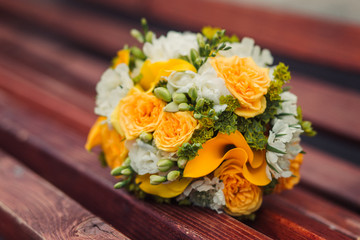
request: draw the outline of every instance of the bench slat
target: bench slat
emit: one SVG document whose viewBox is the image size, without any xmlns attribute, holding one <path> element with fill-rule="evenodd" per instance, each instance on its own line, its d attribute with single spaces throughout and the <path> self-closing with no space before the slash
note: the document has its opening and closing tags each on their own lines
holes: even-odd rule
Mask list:
<svg viewBox="0 0 360 240">
<path fill-rule="evenodd" d="M 0 150 L 0 219 L 0 232 L 10 239 L 76 239 L 128 239 L 128 238 L 92 214 L 54 187 L 45 181 L 11 157 Z M 25 232 L 27 236 L 23 236 Z"/>
<path fill-rule="evenodd" d="M 5 149 L 15 155 L 39 174 L 58 187 L 81 204 L 109 222 L 122 232 L 131 238 L 146 239 L 183 239 L 200 238 L 223 239 L 222 236 L 226 236 L 231 239 L 241 235 L 245 239 L 268 239 L 264 235 L 224 214 L 218 215 L 211 211 L 194 211 L 190 208 L 183 208 L 179 206 L 171 206 L 176 215 L 168 215 L 169 210 L 167 204 L 160 205 L 139 200 L 122 190 L 113 190 L 115 180 L 109 173 L 109 169 L 104 169 L 97 162 L 95 157 L 91 157 L 83 148 L 85 139 L 74 131 L 67 128 L 52 118 L 45 118 L 38 111 L 35 115 L 34 109 L 24 108 L 10 100 L 9 96 L 0 92 L 0 132 L 1 136 L 0 143 Z M 194 219 L 207 219 L 206 224 L 199 222 L 194 224 Z M 222 222 L 230 222 L 218 228 L 212 227 Z M 14 150 L 21 147 L 22 151 Z"/>
<path fill-rule="evenodd" d="M 88 173 L 92 173 L 91 178 L 96 178 L 96 181 L 91 183 L 87 180 L 78 184 L 84 187 L 90 184 L 94 188 L 101 192 L 106 188 L 110 192 L 102 193 L 101 195 L 111 195 L 126 194 L 121 197 L 131 198 L 125 193 L 111 190 L 114 181 L 105 169 L 99 169 L 99 166 L 89 161 L 89 157 L 82 149 L 81 139 L 75 136 L 75 132 L 71 134 L 64 129 L 64 127 L 51 125 L 51 120 L 42 120 L 38 114 L 30 119 L 28 115 L 18 111 L 15 104 L 10 110 L 1 109 L 2 113 L 7 116 L 7 120 L 0 125 L 10 139 L 21 145 L 23 152 L 17 154 L 30 154 L 35 151 L 47 153 L 46 155 L 38 158 L 39 163 L 32 161 L 28 163 L 50 181 L 54 181 L 67 191 L 71 191 L 70 195 L 76 199 L 79 198 L 79 189 L 68 189 L 75 186 L 70 186 L 66 184 L 62 184 L 63 179 L 54 172 L 44 171 L 43 169 L 63 168 L 64 163 L 70 169 L 62 170 L 71 174 L 80 174 L 85 178 L 89 178 Z M 263 227 L 271 224 L 272 219 L 276 218 L 280 222 L 271 229 L 286 234 L 283 229 L 287 229 L 287 225 L 291 222 L 292 226 L 287 233 L 293 235 L 295 240 L 302 237 L 304 231 L 319 236 L 340 236 L 336 231 L 330 230 L 325 224 L 316 221 L 311 225 L 312 219 L 304 215 L 299 211 L 294 211 L 290 209 L 282 209 L 280 215 L 275 211 L 265 210 L 265 218 L 260 213 L 259 220 L 262 224 L 258 225 L 258 231 L 264 231 Z M 167 217 L 186 226 L 195 219 L 208 219 L 206 223 L 209 229 L 199 222 L 196 226 L 189 225 L 194 232 L 200 231 L 203 234 L 213 234 L 212 237 L 218 236 L 212 232 L 212 224 L 215 226 L 226 220 L 233 223 L 225 225 L 230 228 L 226 231 L 235 231 L 239 235 L 239 223 L 225 215 L 219 215 L 207 210 L 195 211 L 191 208 L 183 208 L 175 206 L 159 205 L 150 206 L 145 202 L 140 202 L 150 208 L 156 208 L 157 212 L 161 212 L 161 216 Z M 94 208 L 93 201 L 99 201 L 99 199 L 83 199 L 87 193 L 82 192 L 82 203 L 92 209 Z M 117 209 L 122 206 L 116 201 L 105 205 L 112 207 L 112 211 L 124 212 L 124 209 Z M 16 137 L 21 130 L 28 132 L 29 136 L 26 143 Z M 273 201 L 266 209 L 282 208 L 282 201 Z M 54 165 L 56 161 L 56 167 L 44 166 L 42 161 L 49 161 L 50 158 L 52 163 L 47 163 Z M 108 220 L 115 225 L 122 220 L 119 218 Z M 98 181 L 102 182 L 107 181 L 107 185 L 98 188 Z M 72 173 L 74 168 L 85 169 L 80 173 Z M 5 143 L 9 152 L 14 143 Z M 52 139 L 53 135 L 61 135 L 61 139 Z M 302 221 L 308 223 L 306 227 L 302 227 Z M 27 119 L 26 123 L 15 119 Z M 108 211 L 105 207 L 97 211 Z M 125 230 L 120 228 L 120 230 L 130 236 Z M 8 101 L 6 106 L 13 106 Z M 72 156 L 71 160 L 68 159 L 68 155 Z M 136 208 L 131 211 L 137 212 Z M 30 145 L 35 145 L 28 149 Z M 55 149 L 61 149 L 61 152 Z M 82 166 L 84 163 L 86 167 Z M 108 198 L 114 198 L 114 196 Z"/>
<path fill-rule="evenodd" d="M 2 44 L 0 47 L 0 51 L 5 59 L 4 64 L 13 69 L 17 68 L 17 64 L 21 63 L 55 78 L 57 81 L 61 81 L 70 85 L 74 88 L 80 89 L 91 96 L 95 95 L 95 85 L 99 80 L 102 73 L 107 67 L 108 63 L 68 48 L 59 44 L 50 44 L 43 38 L 25 33 L 0 23 L 0 40 Z M 353 111 L 357 106 L 360 101 L 360 94 L 350 90 L 333 86 L 318 82 L 317 80 L 294 73 L 291 83 L 292 88 L 292 92 L 298 95 L 300 104 L 303 108 L 305 118 L 313 122 L 316 128 L 319 128 L 324 131 L 334 133 L 342 138 L 346 138 L 360 144 L 360 121 L 356 120 L 360 118 L 360 111 Z M 81 105 L 85 109 L 92 107 L 94 103 Z M 25 37 L 28 41 L 22 41 Z"/>
</svg>

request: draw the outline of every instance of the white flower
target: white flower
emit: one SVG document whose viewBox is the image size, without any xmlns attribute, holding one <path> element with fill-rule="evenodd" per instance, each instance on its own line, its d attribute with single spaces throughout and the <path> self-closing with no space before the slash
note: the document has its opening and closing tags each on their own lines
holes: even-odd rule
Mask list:
<svg viewBox="0 0 360 240">
<path fill-rule="evenodd" d="M 297 116 L 297 96 L 288 91 L 285 91 L 280 94 L 281 99 L 283 102 L 282 101 L 282 106 L 279 110 L 278 108 L 278 115 L 279 113 L 283 113 L 292 114 L 293 116 Z"/>
<path fill-rule="evenodd" d="M 130 165 L 132 169 L 140 175 L 143 175 L 148 173 L 153 174 L 158 172 L 159 171 L 157 165 L 157 163 L 161 157 L 160 151 L 153 146 L 149 144 L 143 142 L 139 139 L 130 141 L 126 141 L 126 146 L 129 151 L 129 157 L 131 161 Z"/>
<path fill-rule="evenodd" d="M 159 39 L 153 39 L 152 43 L 146 42 L 143 47 L 144 54 L 149 58 L 151 62 L 164 61 L 171 59 L 178 58 L 181 56 L 185 56 L 189 55 L 191 48 L 198 49 L 198 42 L 197 44 L 196 34 L 187 32 L 183 33 L 173 31 L 169 31 L 166 37 L 161 35 Z"/>
<path fill-rule="evenodd" d="M 268 49 L 264 49 L 261 51 L 260 47 L 257 45 L 255 45 L 255 41 L 253 39 L 246 37 L 244 37 L 240 43 L 229 43 L 226 45 L 231 46 L 231 50 L 221 51 L 220 50 L 220 54 L 225 57 L 238 56 L 243 58 L 244 57 L 250 57 L 254 60 L 257 65 L 261 67 L 265 67 L 273 64 L 273 58 L 269 50 Z"/>
<path fill-rule="evenodd" d="M 109 68 L 105 71 L 101 77 L 101 79 L 96 87 L 97 94 L 95 112 L 96 114 L 108 117 L 109 118 L 111 114 L 117 105 L 120 100 L 127 95 L 128 91 L 134 86 L 132 81 L 129 75 L 129 67 L 125 64 L 120 64 L 114 69 Z"/>
<path fill-rule="evenodd" d="M 200 68 L 198 74 L 191 71 L 177 72 L 173 72 L 167 79 L 167 86 L 170 92 L 187 93 L 191 87 L 195 87 L 197 91 L 198 98 L 205 98 L 213 101 L 216 108 L 219 112 L 220 111 L 227 107 L 219 104 L 219 99 L 221 96 L 232 95 L 226 87 L 223 79 L 218 77 L 215 70 L 210 63 L 206 63 Z"/>
<path fill-rule="evenodd" d="M 204 177 L 204 179 L 198 180 L 189 185 L 184 191 L 177 199 L 179 201 L 184 199 L 189 196 L 191 201 L 196 205 L 205 207 L 209 207 L 214 210 L 221 214 L 221 209 L 225 206 L 226 202 L 225 201 L 225 197 L 223 193 L 224 184 L 216 177 L 210 180 L 208 177 Z M 200 195 L 208 197 L 205 199 L 202 197 L 198 198 L 197 195 L 199 193 L 203 193 L 206 195 Z"/>
</svg>

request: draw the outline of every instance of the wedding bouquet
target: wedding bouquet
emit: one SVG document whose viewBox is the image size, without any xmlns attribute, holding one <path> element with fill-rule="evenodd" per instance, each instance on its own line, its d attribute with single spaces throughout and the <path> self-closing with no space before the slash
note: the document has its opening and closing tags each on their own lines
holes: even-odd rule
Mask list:
<svg viewBox="0 0 360 240">
<path fill-rule="evenodd" d="M 300 141 L 300 134 L 315 135 L 310 122 L 303 121 L 301 111 L 297 104 L 297 97 L 284 86 L 290 79 L 289 68 L 282 63 L 273 66 L 273 58 L 269 50 L 259 48 L 251 38 L 243 38 L 240 42 L 236 36 L 226 36 L 224 30 L 206 27 L 198 34 L 188 32 L 182 33 L 171 31 L 165 36 L 156 37 L 143 18 L 142 22 L 143 32 L 132 30 L 131 34 L 143 44 L 142 48 L 126 46 L 118 52 L 111 65 L 103 74 L 96 88 L 97 93 L 95 112 L 99 117 L 91 129 L 85 147 L 89 151 L 96 146 L 101 146 L 100 160 L 112 169 L 111 174 L 120 181 L 113 187 L 118 188 L 124 187 L 140 198 L 152 196 L 159 201 L 165 202 L 176 201 L 180 203 L 206 207 L 235 216 L 251 216 L 262 204 L 263 195 L 289 189 L 299 182 L 300 176 L 299 170 L 303 157 Z"/>
</svg>

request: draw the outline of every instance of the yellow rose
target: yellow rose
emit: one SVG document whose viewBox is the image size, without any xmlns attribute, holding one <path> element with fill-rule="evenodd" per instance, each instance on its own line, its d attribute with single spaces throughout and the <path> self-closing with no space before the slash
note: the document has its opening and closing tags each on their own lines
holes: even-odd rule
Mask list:
<svg viewBox="0 0 360 240">
<path fill-rule="evenodd" d="M 143 132 L 153 132 L 157 128 L 159 124 L 163 114 L 163 110 L 165 103 L 150 93 L 146 93 L 136 88 L 133 88 L 126 97 L 121 100 L 118 105 L 115 109 L 111 116 L 111 122 L 114 127 L 117 131 L 125 136 L 127 140 L 131 140 L 136 138 Z"/>
<path fill-rule="evenodd" d="M 175 151 L 184 143 L 189 141 L 194 131 L 198 125 L 197 120 L 193 118 L 190 112 L 180 112 L 172 113 L 164 112 L 163 116 L 159 126 L 156 130 L 153 135 L 157 148 L 166 151 L 171 152 Z"/>
<path fill-rule="evenodd" d="M 262 190 L 257 186 L 251 183 L 243 177 L 243 168 L 239 161 L 235 159 L 229 159 L 222 164 L 214 173 L 214 176 L 218 178 L 223 181 L 224 185 L 223 193 L 224 193 L 226 205 L 225 211 L 230 215 L 235 216 L 248 215 L 259 209 L 262 203 Z"/>
<path fill-rule="evenodd" d="M 196 72 L 196 70 L 194 66 L 188 62 L 184 60 L 178 59 L 171 59 L 167 61 L 162 61 L 153 63 L 152 64 L 150 60 L 146 60 L 143 65 L 141 71 L 142 76 L 143 76 L 140 82 L 141 87 L 146 91 L 152 91 L 155 86 L 159 81 L 162 77 L 166 77 L 170 75 L 173 71 L 184 71 L 188 70 L 191 71 Z"/>
<path fill-rule="evenodd" d="M 290 160 L 290 171 L 295 175 L 288 178 L 280 178 L 278 179 L 278 183 L 274 189 L 274 192 L 279 193 L 283 191 L 284 190 L 288 190 L 292 189 L 295 185 L 299 183 L 300 179 L 300 167 L 302 163 L 303 159 L 303 154 L 299 154 L 292 160 Z"/>
<path fill-rule="evenodd" d="M 116 66 L 122 63 L 126 63 L 124 64 L 129 65 L 130 57 L 130 50 L 126 49 L 122 49 L 124 50 L 121 50 L 117 52 L 117 56 L 114 58 L 112 67 L 115 68 L 116 68 Z"/>
<path fill-rule="evenodd" d="M 198 151 L 198 156 L 188 162 L 185 167 L 183 175 L 185 177 L 197 178 L 208 175 L 218 167 L 223 161 L 233 159 L 238 161 L 238 165 L 242 165 L 242 174 L 250 183 L 260 186 L 264 186 L 271 182 L 266 175 L 266 168 L 265 151 L 252 151 L 242 134 L 238 131 L 229 135 L 220 133 L 216 137 L 209 140 L 202 145 L 203 148 Z"/>
<path fill-rule="evenodd" d="M 193 180 L 190 178 L 183 178 L 170 182 L 164 184 L 154 185 L 150 184 L 150 174 L 146 174 L 144 175 L 138 175 L 136 178 L 135 182 L 141 185 L 139 185 L 140 189 L 149 194 L 156 195 L 165 198 L 171 198 L 180 195 L 186 188 L 190 183 Z"/>
<path fill-rule="evenodd" d="M 116 167 L 121 166 L 128 154 L 128 151 L 125 146 L 125 141 L 123 141 L 124 137 L 120 135 L 114 130 L 110 130 L 106 121 L 106 117 L 99 117 L 92 127 L 89 133 L 85 147 L 89 151 L 96 146 L 100 145 L 104 153 L 107 164 L 112 169 Z"/>
<path fill-rule="evenodd" d="M 241 107 L 235 110 L 235 113 L 240 116 L 247 118 L 256 116 L 264 112 L 266 108 L 266 99 L 264 96 L 267 92 L 269 85 L 270 87 L 269 69 L 258 67 L 252 58 L 241 58 L 237 56 L 234 56 L 229 58 L 221 57 L 215 58 L 211 60 L 211 64 L 216 71 L 218 76 L 224 79 L 227 88 L 240 103 Z"/>
</svg>

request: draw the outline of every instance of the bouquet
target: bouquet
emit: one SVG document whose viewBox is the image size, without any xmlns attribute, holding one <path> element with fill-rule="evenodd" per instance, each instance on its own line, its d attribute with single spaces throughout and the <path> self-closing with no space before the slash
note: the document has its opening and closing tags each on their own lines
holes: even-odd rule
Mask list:
<svg viewBox="0 0 360 240">
<path fill-rule="evenodd" d="M 89 133 L 85 148 L 90 152 L 96 145 L 101 147 L 100 160 L 112 169 L 111 174 L 119 179 L 114 188 L 125 188 L 140 198 L 151 197 L 161 202 L 176 202 L 210 208 L 218 212 L 225 212 L 233 216 L 251 216 L 260 208 L 264 194 L 277 193 L 290 188 L 299 182 L 300 176 L 299 169 L 303 159 L 303 153 L 300 143 L 300 134 L 315 135 L 310 122 L 302 120 L 301 110 L 297 105 L 297 97 L 284 86 L 290 79 L 288 67 L 282 63 L 273 66 L 273 58 L 269 50 L 261 48 L 255 44 L 253 39 L 244 37 L 241 41 L 235 36 L 227 36 L 224 30 L 208 27 L 203 28 L 202 33 L 182 33 L 171 31 L 165 36 L 156 37 L 143 18 L 142 23 L 143 32 L 132 30 L 131 34 L 142 44 L 142 48 L 126 46 L 118 52 L 111 65 L 103 74 L 96 88 L 97 94 L 95 112 L 99 116 Z"/>
</svg>

